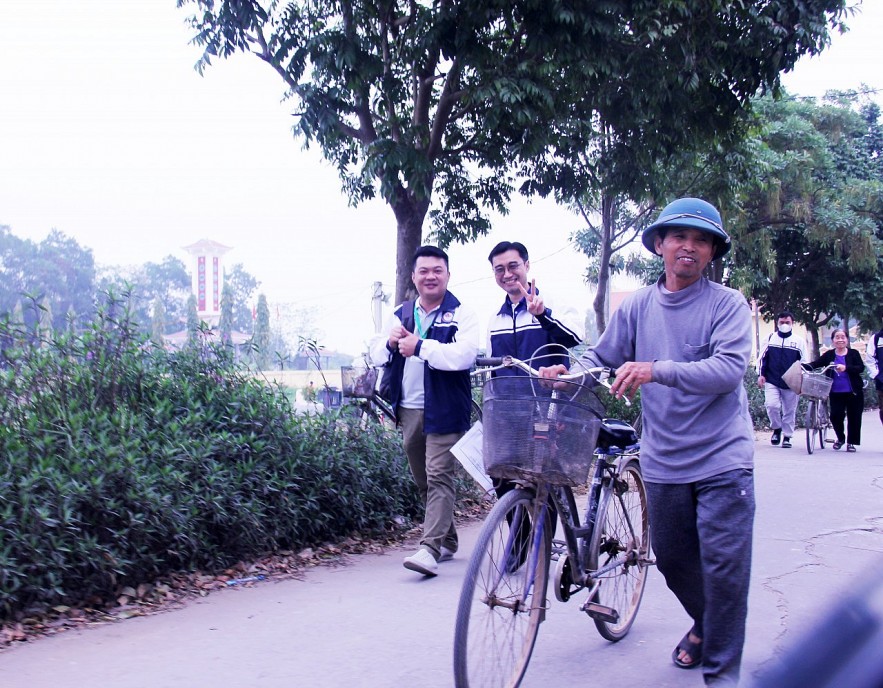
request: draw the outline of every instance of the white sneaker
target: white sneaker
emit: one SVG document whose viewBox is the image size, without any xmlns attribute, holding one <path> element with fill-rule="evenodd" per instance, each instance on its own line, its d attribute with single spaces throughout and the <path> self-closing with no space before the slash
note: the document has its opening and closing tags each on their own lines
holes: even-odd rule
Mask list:
<svg viewBox="0 0 883 688">
<path fill-rule="evenodd" d="M 442 545 L 440 556 L 437 563 L 447 562 L 446 561 L 452 560 L 456 552 Z"/>
<path fill-rule="evenodd" d="M 425 548 L 421 548 L 416 553 L 405 558 L 403 564 L 405 568 L 422 574 L 426 576 L 437 576 L 438 564 L 433 554 Z"/>
</svg>

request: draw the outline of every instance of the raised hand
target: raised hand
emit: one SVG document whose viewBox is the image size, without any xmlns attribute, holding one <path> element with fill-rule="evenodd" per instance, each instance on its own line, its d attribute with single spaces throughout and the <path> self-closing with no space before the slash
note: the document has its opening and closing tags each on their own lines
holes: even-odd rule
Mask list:
<svg viewBox="0 0 883 688">
<path fill-rule="evenodd" d="M 418 336 L 410 332 L 406 328 L 401 327 L 401 332 L 397 341 L 397 345 L 399 353 L 406 358 L 414 355 L 418 344 L 420 340 Z"/>
<path fill-rule="evenodd" d="M 525 298 L 528 312 L 536 316 L 541 315 L 546 310 L 541 296 L 536 291 L 535 284 L 535 280 L 531 280 L 528 290 L 520 283 L 518 285 L 523 297 Z"/>
</svg>

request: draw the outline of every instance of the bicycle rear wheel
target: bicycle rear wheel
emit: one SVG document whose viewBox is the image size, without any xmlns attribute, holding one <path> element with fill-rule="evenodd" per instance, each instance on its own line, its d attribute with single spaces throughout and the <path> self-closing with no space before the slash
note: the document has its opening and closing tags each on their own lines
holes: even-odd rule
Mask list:
<svg viewBox="0 0 883 688">
<path fill-rule="evenodd" d="M 527 668 L 546 607 L 546 592 L 551 551 L 551 535 L 545 500 L 539 504 L 530 491 L 514 489 L 504 495 L 491 511 L 479 535 L 463 581 L 457 614 L 454 643 L 454 675 L 457 688 L 498 686 L 502 688 L 511 688 L 519 685 Z"/>
<path fill-rule="evenodd" d="M 807 450 L 810 455 L 814 453 L 815 445 L 817 437 L 818 423 L 817 406 L 819 402 L 815 398 L 811 398 L 808 403 L 805 417 L 806 435 L 806 442 Z"/>
<path fill-rule="evenodd" d="M 600 501 L 596 523 L 589 544 L 589 567 L 591 571 L 598 571 L 616 562 L 613 568 L 597 576 L 600 586 L 591 601 L 615 609 L 614 620 L 593 616 L 594 623 L 601 636 L 612 642 L 622 639 L 629 631 L 635 619 L 642 599 L 650 557 L 650 537 L 646 490 L 637 460 L 629 460 L 623 466 L 613 482 L 606 485 Z"/>
</svg>

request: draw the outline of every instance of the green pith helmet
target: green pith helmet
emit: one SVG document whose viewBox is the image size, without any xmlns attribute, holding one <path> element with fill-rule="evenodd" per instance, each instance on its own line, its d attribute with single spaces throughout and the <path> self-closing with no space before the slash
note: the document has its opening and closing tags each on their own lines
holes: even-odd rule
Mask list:
<svg viewBox="0 0 883 688">
<path fill-rule="evenodd" d="M 663 209 L 656 221 L 647 227 L 642 234 L 642 243 L 650 252 L 656 255 L 655 242 L 656 231 L 662 228 L 685 227 L 694 228 L 715 236 L 715 252 L 713 259 L 718 259 L 729 251 L 731 244 L 730 238 L 724 229 L 721 217 L 717 209 L 709 203 L 703 200 L 695 198 L 681 198 L 670 203 Z"/>
</svg>

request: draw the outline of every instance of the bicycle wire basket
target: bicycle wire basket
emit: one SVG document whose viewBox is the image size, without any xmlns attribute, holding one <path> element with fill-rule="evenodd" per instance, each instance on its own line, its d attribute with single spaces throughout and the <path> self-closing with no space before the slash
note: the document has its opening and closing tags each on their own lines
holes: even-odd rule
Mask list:
<svg viewBox="0 0 883 688">
<path fill-rule="evenodd" d="M 378 372 L 376 368 L 367 368 L 347 366 L 341 366 L 341 383 L 344 396 L 352 398 L 362 398 L 367 399 L 373 397 Z"/>
<path fill-rule="evenodd" d="M 801 388 L 801 395 L 820 399 L 828 397 L 834 380 L 823 373 L 804 371 L 802 375 Z"/>
<path fill-rule="evenodd" d="M 493 478 L 541 480 L 550 484 L 578 486 L 586 482 L 600 428 L 602 413 L 600 403 L 594 393 L 583 385 L 570 384 L 566 390 L 554 393 L 542 387 L 536 379 L 524 376 L 508 376 L 489 379 L 484 385 L 482 415 L 483 439 L 483 455 L 486 472 Z"/>
</svg>

